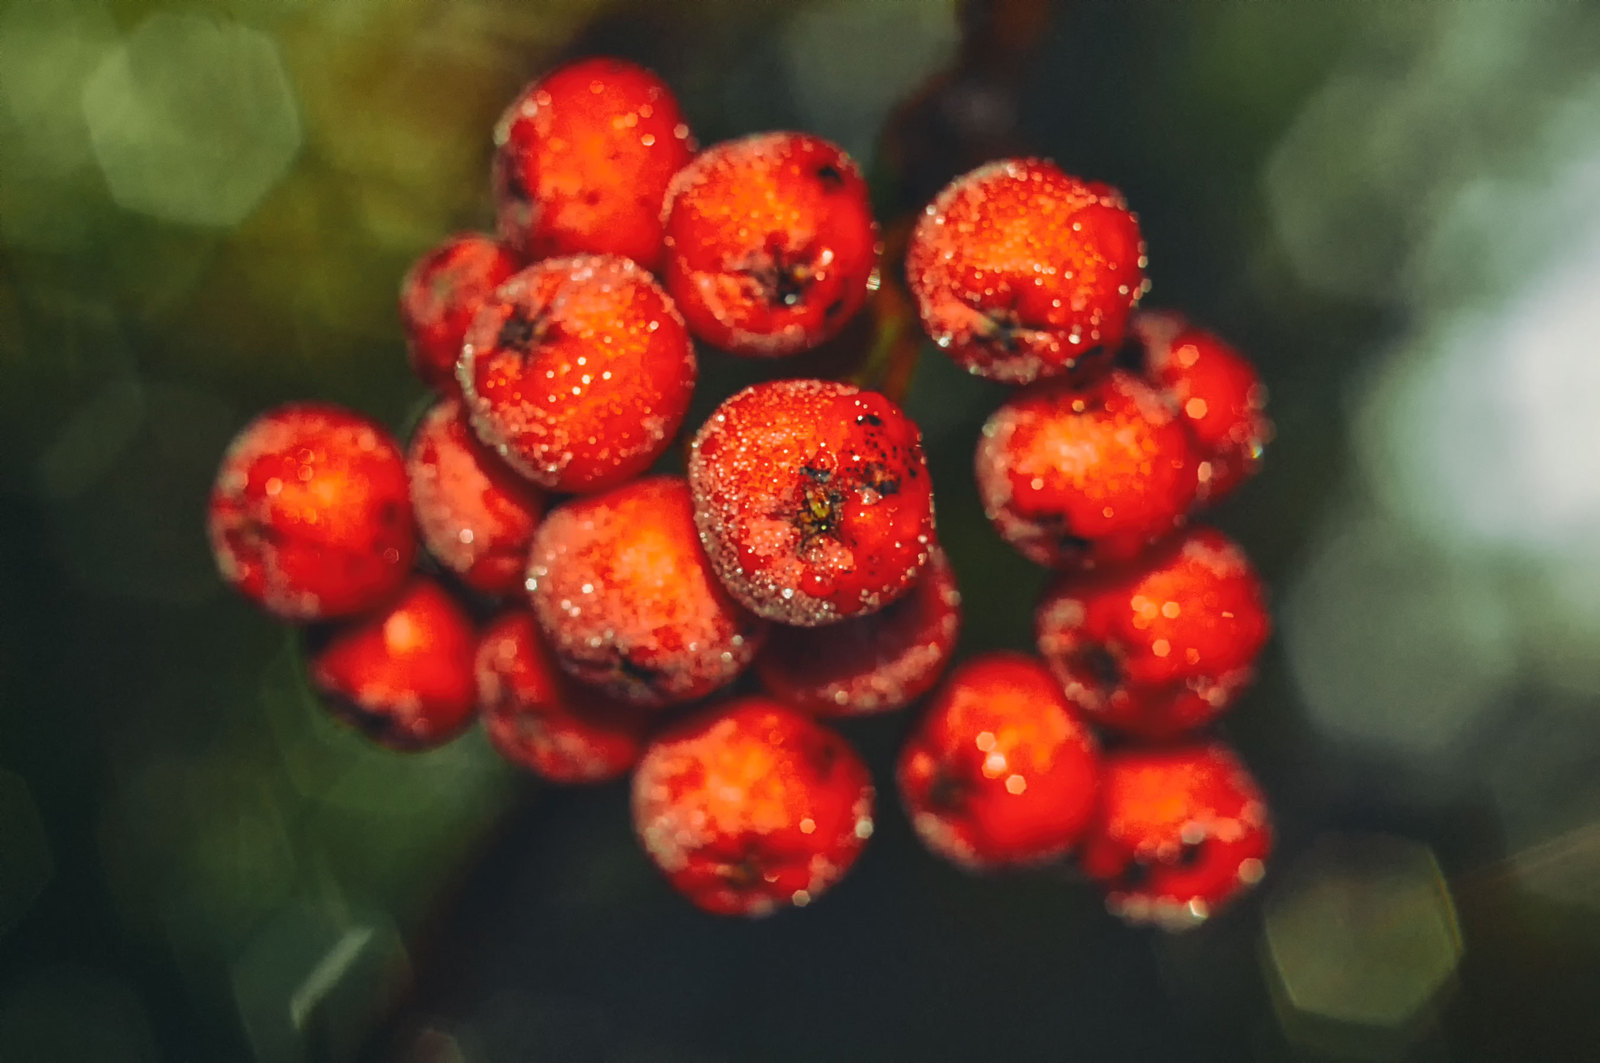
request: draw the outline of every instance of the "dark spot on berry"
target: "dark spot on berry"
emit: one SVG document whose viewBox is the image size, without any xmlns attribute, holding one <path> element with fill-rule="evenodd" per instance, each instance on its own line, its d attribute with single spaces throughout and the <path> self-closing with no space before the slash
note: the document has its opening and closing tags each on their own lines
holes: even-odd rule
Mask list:
<svg viewBox="0 0 1600 1063">
<path fill-rule="evenodd" d="M 1150 878 L 1150 866 L 1138 858 L 1134 858 L 1123 869 L 1120 879 L 1123 888 L 1134 891 L 1139 890 L 1147 884 Z"/>
<path fill-rule="evenodd" d="M 939 765 L 929 783 L 926 798 L 926 805 L 932 811 L 949 814 L 958 813 L 965 807 L 971 788 L 970 782 L 944 765 Z"/>
<path fill-rule="evenodd" d="M 1119 662 L 1106 646 L 1096 643 L 1085 647 L 1077 654 L 1076 659 L 1079 668 L 1091 678 L 1103 695 L 1107 695 L 1121 684 L 1123 679 L 1122 670 Z"/>
<path fill-rule="evenodd" d="M 403 511 L 399 503 L 392 500 L 387 500 L 380 505 L 377 516 L 380 523 L 389 526 L 393 526 L 401 522 L 402 518 L 408 519 L 410 515 L 408 511 Z"/>
<path fill-rule="evenodd" d="M 1201 861 L 1205 844 L 1203 840 L 1199 842 L 1183 844 L 1174 865 L 1180 868 L 1189 869 L 1198 866 Z"/>
<path fill-rule="evenodd" d="M 525 356 L 544 341 L 551 329 L 548 319 L 542 315 L 534 316 L 522 305 L 513 305 L 497 336 L 496 341 L 498 347 Z"/>
<path fill-rule="evenodd" d="M 623 677 L 633 682 L 652 689 L 662 676 L 662 670 L 636 660 L 624 654 L 620 656 L 616 666 L 619 674 Z"/>
<path fill-rule="evenodd" d="M 880 495 L 887 496 L 897 494 L 900 489 L 900 484 L 898 479 L 893 477 L 887 477 L 876 481 L 871 485 Z"/>
<path fill-rule="evenodd" d="M 830 192 L 843 188 L 845 182 L 844 175 L 840 169 L 831 163 L 824 163 L 815 170 L 816 176 L 820 182 L 826 186 Z"/>
<path fill-rule="evenodd" d="M 860 414 L 856 419 L 856 425 L 869 425 L 873 427 L 881 427 L 883 423 L 881 418 L 874 414 Z"/>
<path fill-rule="evenodd" d="M 825 317 L 830 320 L 838 317 L 844 311 L 846 304 L 845 299 L 841 297 L 831 302 L 825 310 Z"/>
<path fill-rule="evenodd" d="M 831 470 L 824 468 L 815 467 L 808 464 L 802 467 L 801 472 L 809 479 L 818 483 L 826 483 L 830 481 L 833 475 Z"/>
<path fill-rule="evenodd" d="M 531 196 L 528 188 L 521 174 L 514 165 L 504 165 L 501 171 L 503 188 L 507 197 L 522 203 L 527 203 L 531 201 Z"/>
<path fill-rule="evenodd" d="M 583 201 L 586 205 L 593 206 L 597 204 L 601 201 L 601 195 L 598 190 L 592 189 L 584 194 Z"/>
</svg>

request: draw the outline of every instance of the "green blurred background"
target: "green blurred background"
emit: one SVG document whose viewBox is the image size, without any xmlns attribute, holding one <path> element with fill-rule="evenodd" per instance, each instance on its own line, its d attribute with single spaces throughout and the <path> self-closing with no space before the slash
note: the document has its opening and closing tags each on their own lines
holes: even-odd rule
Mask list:
<svg viewBox="0 0 1600 1063">
<path fill-rule="evenodd" d="M 612 0 L 5 0 L 0 18 L 0 1061 L 39 1061 L 1060 1059 L 1291 1060 L 1600 1060 L 1600 70 L 1600 6 L 1575 2 L 870 0 L 629 2 Z M 219 587 L 202 535 L 203 502 L 223 444 L 251 414 L 294 396 L 340 400 L 404 428 L 424 397 L 406 369 L 393 300 L 408 262 L 449 232 L 488 224 L 486 169 L 492 120 L 524 82 L 563 58 L 602 50 L 649 63 L 674 84 L 702 144 L 763 128 L 809 128 L 866 160 L 885 220 L 906 216 L 953 175 L 996 155 L 1030 151 L 1122 188 L 1141 215 L 1150 247 L 1151 306 L 1178 308 L 1233 339 L 1263 367 L 1279 431 L 1263 475 L 1215 515 L 1272 582 L 1279 628 L 1257 684 L 1226 725 L 1275 803 L 1280 850 L 1258 895 L 1196 932 L 1174 937 L 1122 928 L 1067 870 L 974 879 L 917 847 L 886 783 L 905 716 L 849 726 L 874 765 L 885 800 L 875 841 L 851 876 L 817 907 L 751 925 L 703 918 L 667 891 L 630 839 L 624 788 L 546 790 L 497 763 L 480 734 L 421 757 L 376 752 L 327 720 L 305 688 L 291 638 Z M 977 429 L 1004 389 L 965 378 L 928 349 L 907 400 L 927 434 L 945 540 L 968 598 L 962 653 L 1023 645 L 1042 574 L 1007 552 L 979 515 L 968 464 Z M 779 371 L 710 354 L 697 411 L 742 382 Z"/>
</svg>

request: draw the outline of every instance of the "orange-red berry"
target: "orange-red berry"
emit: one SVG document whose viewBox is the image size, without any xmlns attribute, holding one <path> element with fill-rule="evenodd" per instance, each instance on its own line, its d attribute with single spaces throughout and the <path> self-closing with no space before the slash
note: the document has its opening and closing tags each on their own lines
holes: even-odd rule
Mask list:
<svg viewBox="0 0 1600 1063">
<path fill-rule="evenodd" d="M 412 267 L 402 282 L 399 305 L 401 322 L 407 338 L 412 367 L 424 383 L 447 397 L 459 396 L 460 388 L 455 373 L 466 329 L 480 307 L 498 285 L 520 269 L 519 259 L 503 246 L 487 236 L 473 233 L 453 236 L 430 251 Z"/>
</svg>

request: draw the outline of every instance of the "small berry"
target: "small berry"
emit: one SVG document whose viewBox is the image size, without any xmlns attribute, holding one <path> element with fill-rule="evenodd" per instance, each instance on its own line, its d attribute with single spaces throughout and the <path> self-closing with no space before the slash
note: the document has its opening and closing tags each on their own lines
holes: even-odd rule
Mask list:
<svg viewBox="0 0 1600 1063">
<path fill-rule="evenodd" d="M 865 183 L 854 161 L 835 145 L 809 134 L 773 132 L 715 145 L 696 157 L 673 179 L 664 208 L 666 256 L 663 279 L 698 338 L 722 349 L 749 356 L 782 356 L 809 349 L 838 334 L 864 303 L 876 268 L 879 241 Z"/>
<path fill-rule="evenodd" d="M 723 402 L 692 440 L 687 472 L 701 538 L 717 572 L 734 596 L 761 616 L 789 624 L 814 626 L 873 612 L 910 590 L 926 562 L 934 534 L 932 487 L 917 426 L 884 396 L 848 384 L 816 380 L 785 380 L 753 385 Z"/>
<path fill-rule="evenodd" d="M 566 492 L 590 492 L 619 484 L 644 471 L 669 444 L 687 409 L 696 377 L 696 359 L 686 328 L 670 297 L 636 263 L 614 256 L 584 256 L 546 260 L 513 276 L 487 301 L 469 328 L 457 372 L 476 434 L 515 468 L 543 487 Z"/>
<path fill-rule="evenodd" d="M 407 337 L 412 367 L 424 383 L 446 397 L 459 396 L 461 390 L 454 374 L 467 328 L 479 308 L 499 284 L 520 269 L 520 262 L 508 249 L 480 233 L 453 236 L 418 260 L 403 280 L 400 296 L 400 318 Z"/>
<path fill-rule="evenodd" d="M 327 698 L 334 713 L 380 744 L 399 750 L 418 750 L 440 745 L 461 733 L 472 721 L 477 701 L 472 665 L 476 641 L 472 620 L 436 582 L 417 576 L 389 609 L 348 622 L 316 637 L 309 670 L 313 685 Z"/>
<path fill-rule="evenodd" d="M 899 709 L 932 688 L 954 649 L 960 622 L 960 596 L 953 571 L 942 550 L 934 546 L 924 571 L 911 591 L 879 612 L 821 627 L 777 627 L 753 665 L 764 686 L 775 697 L 793 707 L 818 715 L 862 715 Z"/>
<path fill-rule="evenodd" d="M 914 827 L 926 845 L 940 856 L 972 869 L 1039 863 L 1063 854 L 1077 842 L 1093 814 L 1099 774 L 1097 745 L 1042 665 L 1020 653 L 996 652 L 976 657 L 957 669 L 942 687 L 901 750 L 897 779 Z"/>
<path fill-rule="evenodd" d="M 504 757 L 549 781 L 564 784 L 596 782 L 616 778 L 634 767 L 642 753 L 649 717 L 641 707 L 618 701 L 575 682 L 559 670 L 540 636 L 533 615 L 523 608 L 502 614 L 484 631 L 476 653 L 476 678 L 479 703 L 490 740 Z"/>
<path fill-rule="evenodd" d="M 578 253 L 608 253 L 627 257 L 653 270 L 662 253 L 662 205 L 670 179 L 693 157 L 695 145 L 673 93 L 652 71 L 615 58 L 588 58 L 563 66 L 528 86 L 507 108 L 495 129 L 493 183 L 500 237 L 526 258 L 535 259 Z"/>
<path fill-rule="evenodd" d="M 1068 175 L 1048 161 L 1012 158 L 988 164 L 953 181 L 930 203 L 912 234 L 906 259 L 906 275 L 926 331 L 956 362 L 973 373 L 1001 381 L 1024 383 L 1073 368 L 1085 353 L 1099 346 L 1113 349 L 1120 344 L 1130 311 L 1144 290 L 1144 247 L 1137 220 L 1117 190 Z"/>
<path fill-rule="evenodd" d="M 1195 926 L 1261 879 L 1272 842 L 1267 807 L 1253 778 L 1226 746 L 1214 743 L 1161 749 L 1124 749 L 1105 757 L 1100 810 L 1084 841 L 1081 857 L 1084 869 L 1107 888 L 1109 909 L 1131 923 L 1157 923 L 1170 930 Z"/>
<path fill-rule="evenodd" d="M 481 445 L 461 416 L 460 402 L 446 399 L 429 410 L 417 427 L 408 450 L 407 465 L 413 509 L 424 544 L 439 562 L 459 575 L 467 585 L 489 594 L 507 594 L 521 587 L 525 574 L 528 548 L 544 507 L 542 494 Z"/>
<path fill-rule="evenodd" d="M 258 417 L 235 437 L 224 455 L 209 502 L 207 531 L 222 578 L 274 615 L 289 621 L 309 621 L 346 616 L 375 608 L 394 596 L 405 582 L 416 553 L 404 461 L 391 435 L 372 419 L 329 403 L 298 403 L 281 406 Z"/>
<path fill-rule="evenodd" d="M 714 914 L 761 916 L 783 905 L 805 906 L 843 877 L 873 831 L 874 791 L 866 764 L 842 737 L 801 714 L 763 697 L 739 699 L 680 723 L 651 742 L 633 778 L 633 823 L 646 851 L 676 889 L 697 906 Z"/>
<path fill-rule="evenodd" d="M 1155 390 L 1138 378 L 1120 370 L 1087 387 L 1078 388 L 1063 380 L 1047 381 L 1022 391 L 1000 407 L 984 425 L 976 454 L 976 479 L 985 512 L 1003 537 L 1028 558 L 1045 566 L 1066 567 L 1131 559 L 1184 521 L 1196 494 L 1198 457 L 1189 435 Z"/>
<path fill-rule="evenodd" d="M 1211 722 L 1251 682 L 1255 661 L 1271 630 L 1261 582 L 1243 551 L 1218 531 L 1197 527 L 1129 566 L 1084 574 L 1062 574 L 1044 595 L 1035 614 L 1039 651 L 1069 698 L 1088 718 L 1115 730 L 1154 740 L 1169 739 Z"/>
<path fill-rule="evenodd" d="M 1145 347 L 1147 377 L 1166 391 L 1191 430 L 1205 459 L 1199 470 L 1203 493 L 1210 500 L 1220 499 L 1257 471 L 1265 447 L 1272 435 L 1272 424 L 1265 414 L 1266 390 L 1253 365 L 1230 345 L 1210 332 L 1187 326 L 1179 314 L 1146 312 L 1135 316 L 1132 329 Z"/>
<path fill-rule="evenodd" d="M 626 701 L 649 706 L 681 703 L 702 697 L 729 683 L 749 664 L 766 632 L 766 624 L 737 605 L 714 576 L 696 533 L 688 489 L 680 477 L 657 477 L 637 481 L 603 494 L 571 500 L 551 512 L 534 535 L 527 586 L 534 613 L 560 667 L 578 679 Z"/>
</svg>

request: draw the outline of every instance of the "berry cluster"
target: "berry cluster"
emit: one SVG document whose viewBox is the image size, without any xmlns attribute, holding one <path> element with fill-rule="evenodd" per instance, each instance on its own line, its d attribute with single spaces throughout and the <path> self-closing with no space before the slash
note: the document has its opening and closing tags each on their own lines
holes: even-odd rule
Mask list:
<svg viewBox="0 0 1600 1063">
<path fill-rule="evenodd" d="M 646 851 L 676 888 L 706 911 L 750 915 L 813 901 L 846 872 L 872 834 L 875 792 L 869 770 L 847 740 L 821 720 L 897 710 L 934 690 L 956 647 L 961 611 L 955 573 L 936 539 L 933 493 L 918 427 L 884 394 L 838 379 L 771 379 L 728 397 L 688 439 L 686 475 L 649 475 L 682 427 L 697 380 L 696 341 L 754 359 L 789 357 L 835 339 L 878 289 L 881 246 L 861 171 L 838 147 L 807 133 L 766 133 L 698 150 L 671 91 L 649 71 L 615 59 L 585 59 L 548 74 L 513 101 L 495 131 L 496 235 L 456 235 L 422 258 L 403 281 L 399 308 L 415 372 L 438 395 L 404 448 L 367 416 L 327 404 L 293 403 L 261 415 L 228 448 L 210 501 L 209 532 L 222 577 L 277 618 L 304 625 L 310 677 L 335 713 L 387 747 L 422 750 L 453 739 L 478 718 L 508 760 L 557 784 L 632 776 L 634 825 Z M 1059 573 L 1037 608 L 1038 656 L 998 652 L 966 661 L 935 692 L 902 748 L 897 783 L 915 828 L 932 851 L 971 869 L 1038 863 L 1076 852 L 1121 915 L 1175 926 L 1198 920 L 1260 877 L 1270 838 L 1264 802 L 1246 771 L 1217 739 L 1197 736 L 1246 687 L 1269 628 L 1260 581 L 1237 545 L 1187 519 L 1253 474 L 1270 431 L 1254 369 L 1226 343 L 1173 315 L 1134 311 L 1147 286 L 1138 220 L 1114 188 L 1081 181 L 1043 160 L 1002 160 L 957 179 L 932 202 L 911 235 L 903 275 L 928 336 L 973 373 L 1025 386 L 992 415 L 977 446 L 976 479 L 987 515 L 1009 544 Z"/>
</svg>

